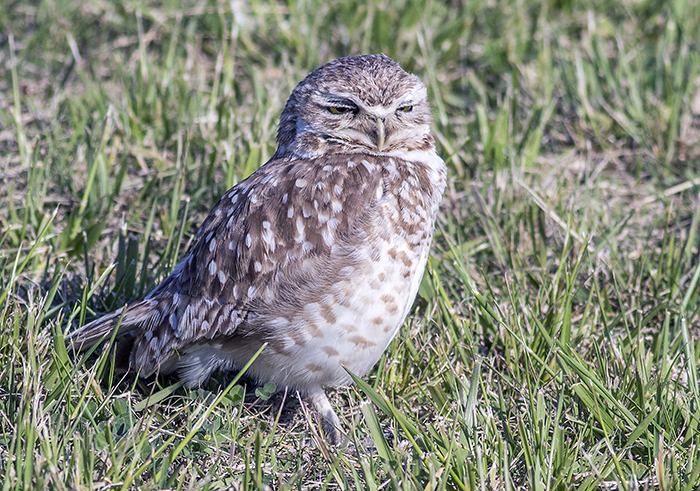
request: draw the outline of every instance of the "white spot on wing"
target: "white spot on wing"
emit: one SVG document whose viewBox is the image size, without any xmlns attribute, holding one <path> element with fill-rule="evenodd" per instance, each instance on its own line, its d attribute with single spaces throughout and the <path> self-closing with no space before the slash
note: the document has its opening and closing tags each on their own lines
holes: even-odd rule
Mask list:
<svg viewBox="0 0 700 491">
<path fill-rule="evenodd" d="M 296 223 L 296 225 L 297 233 L 295 237 L 295 241 L 300 243 L 301 242 L 305 241 L 305 228 L 304 223 L 301 217 L 297 216 Z"/>
<path fill-rule="evenodd" d="M 332 231 L 327 228 L 329 227 L 325 227 L 322 232 L 322 236 L 324 241 L 329 247 L 333 245 L 334 243 L 334 235 Z"/>
<path fill-rule="evenodd" d="M 369 172 L 373 172 L 375 170 L 376 166 L 376 165 L 366 160 L 362 160 L 362 164 Z"/>
<path fill-rule="evenodd" d="M 305 202 L 303 203 L 302 204 L 302 216 L 303 214 L 304 218 L 309 218 L 307 217 L 311 216 L 312 211 L 310 206 L 309 203 Z"/>
<path fill-rule="evenodd" d="M 217 266 L 215 262 L 215 261 L 212 260 L 209 264 L 209 271 L 211 275 L 213 275 L 215 274 L 217 270 Z"/>
<path fill-rule="evenodd" d="M 262 238 L 265 243 L 267 243 L 271 251 L 274 252 L 276 247 L 275 235 L 271 229 L 271 225 L 269 221 L 263 221 L 262 226 L 263 230 L 262 231 Z"/>
<path fill-rule="evenodd" d="M 403 199 L 407 201 L 411 201 L 410 191 L 410 187 L 406 181 L 403 181 L 401 185 L 399 194 Z"/>
</svg>

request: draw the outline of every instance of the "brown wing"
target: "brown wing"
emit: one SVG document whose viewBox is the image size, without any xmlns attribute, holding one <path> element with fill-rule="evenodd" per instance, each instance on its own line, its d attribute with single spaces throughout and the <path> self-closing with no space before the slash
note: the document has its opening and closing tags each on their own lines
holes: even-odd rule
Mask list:
<svg viewBox="0 0 700 491">
<path fill-rule="evenodd" d="M 135 337 L 130 359 L 131 364 L 146 374 L 153 372 L 179 349 L 202 340 L 231 335 L 239 329 L 245 329 L 248 317 L 264 306 L 274 305 L 283 296 L 303 295 L 306 284 L 313 282 L 315 277 L 323 277 L 324 259 L 330 257 L 331 248 L 350 245 L 362 239 L 364 229 L 384 186 L 381 169 L 373 157 L 357 155 L 336 155 L 305 159 L 280 159 L 269 162 L 248 178 L 232 188 L 220 199 L 198 231 L 194 245 L 172 274 L 142 301 L 127 310 L 123 318 L 121 331 L 130 333 Z M 99 319 L 94 326 L 87 325 L 77 340 L 89 338 L 90 331 L 98 331 Z M 313 265 L 313 275 L 305 270 Z"/>
</svg>

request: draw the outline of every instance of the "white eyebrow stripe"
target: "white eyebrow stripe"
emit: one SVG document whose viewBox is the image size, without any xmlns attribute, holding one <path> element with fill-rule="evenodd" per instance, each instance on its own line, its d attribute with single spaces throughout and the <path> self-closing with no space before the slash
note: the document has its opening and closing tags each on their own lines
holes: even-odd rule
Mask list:
<svg viewBox="0 0 700 491">
<path fill-rule="evenodd" d="M 403 97 L 389 107 L 383 106 L 367 106 L 363 105 L 363 109 L 364 109 L 369 113 L 378 117 L 386 117 L 395 112 L 400 108 L 406 106 L 412 106 L 417 104 L 411 97 Z"/>
<path fill-rule="evenodd" d="M 381 106 L 364 106 L 365 111 L 377 117 L 382 118 L 386 117 L 395 112 L 398 107 L 395 104 L 389 107 Z"/>
</svg>

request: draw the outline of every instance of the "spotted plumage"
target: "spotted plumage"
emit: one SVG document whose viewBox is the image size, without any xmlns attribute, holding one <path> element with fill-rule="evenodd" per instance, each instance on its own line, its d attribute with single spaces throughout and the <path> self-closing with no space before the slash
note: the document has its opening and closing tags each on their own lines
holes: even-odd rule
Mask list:
<svg viewBox="0 0 700 491">
<path fill-rule="evenodd" d="M 314 71 L 295 88 L 282 114 L 278 135 L 278 149 L 272 159 L 222 196 L 200 228 L 193 246 L 171 274 L 144 299 L 87 325 L 69 335 L 76 344 L 86 347 L 109 335 L 120 320 L 119 335 L 124 337 L 120 350 L 128 366 L 144 376 L 175 371 L 190 386 L 200 385 L 215 369 L 241 369 L 264 342 L 269 344 L 247 372 L 260 380 L 295 389 L 306 395 L 336 430 L 341 425 L 322 389 L 352 382 L 345 369 L 362 376 L 376 363 L 406 317 L 417 292 L 429 251 L 435 218 L 445 185 L 445 165 L 436 153 L 430 129 L 430 110 L 424 85 L 383 54 L 341 58 Z"/>
</svg>

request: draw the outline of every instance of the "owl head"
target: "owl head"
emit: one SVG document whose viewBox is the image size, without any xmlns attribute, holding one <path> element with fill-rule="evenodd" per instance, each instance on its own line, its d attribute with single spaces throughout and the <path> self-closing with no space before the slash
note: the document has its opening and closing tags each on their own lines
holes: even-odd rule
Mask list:
<svg viewBox="0 0 700 491">
<path fill-rule="evenodd" d="M 313 71 L 294 89 L 282 113 L 277 138 L 279 147 L 274 157 L 310 158 L 329 152 L 383 154 L 397 151 L 428 150 L 433 148 L 435 142 L 430 132 L 431 112 L 426 88 L 417 76 L 407 73 L 386 55 L 373 55 L 353 56 L 337 59 Z"/>
</svg>

